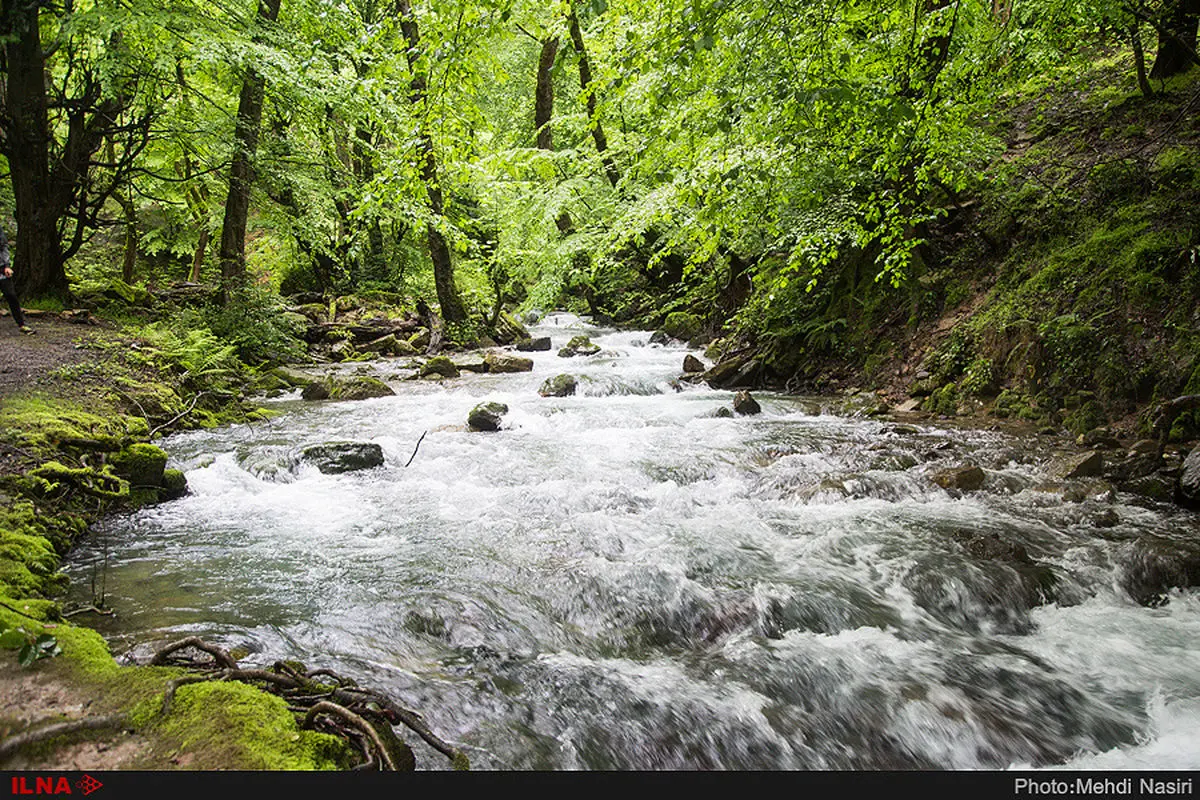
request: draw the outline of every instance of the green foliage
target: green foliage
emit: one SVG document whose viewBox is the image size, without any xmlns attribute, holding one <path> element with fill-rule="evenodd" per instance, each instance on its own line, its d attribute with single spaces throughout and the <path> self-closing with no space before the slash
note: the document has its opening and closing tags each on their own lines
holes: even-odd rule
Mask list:
<svg viewBox="0 0 1200 800">
<path fill-rule="evenodd" d="M 18 651 L 17 658 L 20 665 L 27 668 L 32 666 L 36 661 L 61 655 L 62 649 L 54 635 L 47 633 L 35 634 L 19 627 L 0 630 L 0 648 Z"/>
<path fill-rule="evenodd" d="M 998 390 L 998 379 L 991 359 L 987 357 L 978 357 L 971 361 L 965 369 L 960 385 L 961 390 L 965 393 L 981 397 L 994 396 Z"/>
<path fill-rule="evenodd" d="M 184 327 L 157 323 L 146 328 L 142 334 L 156 347 L 165 361 L 181 371 L 185 380 L 219 385 L 230 381 L 243 370 L 244 366 L 237 356 L 236 347 L 220 340 L 206 327 Z M 193 318 L 192 325 L 199 325 L 201 319 Z M 187 317 L 180 321 L 187 325 Z"/>
<path fill-rule="evenodd" d="M 226 303 L 206 307 L 202 317 L 214 335 L 229 343 L 242 361 L 252 364 L 276 364 L 299 360 L 306 352 L 305 343 L 300 339 L 303 329 L 295 319 L 286 315 L 277 295 L 261 286 L 249 285 L 230 295 Z"/>
<path fill-rule="evenodd" d="M 927 368 L 938 381 L 943 382 L 958 378 L 974 360 L 976 346 L 973 333 L 963 325 L 953 329 L 949 338 L 942 343 L 933 353 L 927 363 Z"/>
<path fill-rule="evenodd" d="M 1070 381 L 1072 385 L 1093 375 L 1096 367 L 1101 345 L 1101 335 L 1093 323 L 1072 313 L 1060 315 L 1041 324 L 1039 331 L 1047 353 L 1056 370 L 1053 383 L 1060 384 Z"/>
</svg>

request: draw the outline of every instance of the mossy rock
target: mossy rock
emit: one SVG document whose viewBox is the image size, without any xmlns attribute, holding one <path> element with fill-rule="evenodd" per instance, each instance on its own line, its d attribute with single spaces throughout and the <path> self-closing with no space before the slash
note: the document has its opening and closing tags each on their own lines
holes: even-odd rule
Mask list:
<svg viewBox="0 0 1200 800">
<path fill-rule="evenodd" d="M 666 317 L 662 327 L 663 332 L 672 337 L 684 341 L 689 341 L 697 337 L 702 329 L 702 321 L 696 315 L 686 312 L 673 312 Z"/>
<path fill-rule="evenodd" d="M 92 307 L 114 303 L 137 307 L 150 307 L 153 303 L 152 295 L 144 288 L 130 285 L 119 279 L 113 279 L 103 282 L 77 287 L 74 292 L 81 304 Z"/>
<path fill-rule="evenodd" d="M 42 398 L 11 398 L 0 401 L 0 414 L 6 427 L 17 435 L 17 442 L 23 449 L 47 452 L 61 448 L 76 452 L 113 452 L 119 450 L 146 426 L 144 418 L 136 418 L 138 425 L 136 431 L 132 429 L 133 420 L 115 413 L 100 414 L 61 402 L 52 403 Z"/>
<path fill-rule="evenodd" d="M 103 500 L 124 500 L 128 498 L 130 486 L 128 481 L 114 474 L 110 465 L 99 467 L 69 467 L 57 461 L 49 461 L 26 473 L 27 487 L 32 493 L 49 498 L 64 496 L 71 490 L 77 490 L 86 495 Z"/>
<path fill-rule="evenodd" d="M 437 375 L 448 378 L 454 378 L 459 377 L 460 371 L 457 365 L 449 358 L 445 356 L 435 356 L 427 361 L 422 368 L 420 373 L 422 377 L 427 377 L 433 375 Z"/>
<path fill-rule="evenodd" d="M 143 443 L 134 443 L 112 456 L 109 461 L 115 473 L 129 481 L 130 485 L 138 488 L 162 486 L 165 467 L 169 456 L 163 449 L 151 444 Z"/>
<path fill-rule="evenodd" d="M 577 387 L 577 380 L 574 375 L 566 374 L 560 374 L 553 377 L 546 379 L 539 390 L 539 394 L 544 397 L 562 397 L 575 394 Z"/>
<path fill-rule="evenodd" d="M 958 413 L 959 397 L 957 386 L 952 383 L 943 386 L 930 394 L 922 404 L 922 410 L 945 416 L 954 416 Z"/>
<path fill-rule="evenodd" d="M 1070 432 L 1080 435 L 1104 425 L 1108 422 L 1103 405 L 1094 400 L 1087 400 L 1073 410 L 1069 411 L 1063 418 L 1063 424 Z"/>
<path fill-rule="evenodd" d="M 509 410 L 506 404 L 492 401 L 479 404 L 469 412 L 467 422 L 470 429 L 478 431 L 498 431 L 501 426 L 501 419 Z"/>
<path fill-rule="evenodd" d="M 162 484 L 162 491 L 163 499 L 175 499 L 186 495 L 188 491 L 188 485 L 185 473 L 177 469 L 165 469 L 163 473 Z"/>
<path fill-rule="evenodd" d="M 563 357 L 572 357 L 582 355 L 593 355 L 600 352 L 601 348 L 592 342 L 588 336 L 584 335 L 578 335 L 571 338 L 565 346 L 558 351 L 558 356 Z"/>
<path fill-rule="evenodd" d="M 495 342 L 501 345 L 512 344 L 530 339 L 530 333 L 521 322 L 507 312 L 500 312 L 496 324 L 490 331 Z"/>
<path fill-rule="evenodd" d="M 395 395 L 394 390 L 381 380 L 368 376 L 358 376 L 347 378 L 328 376 L 320 380 L 312 382 L 301 391 L 302 399 L 310 401 L 327 400 L 360 400 Z"/>
</svg>

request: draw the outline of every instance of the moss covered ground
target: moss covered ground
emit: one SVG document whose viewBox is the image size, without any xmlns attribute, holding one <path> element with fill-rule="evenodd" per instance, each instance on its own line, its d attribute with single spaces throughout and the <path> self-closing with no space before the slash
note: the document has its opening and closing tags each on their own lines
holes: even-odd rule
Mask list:
<svg viewBox="0 0 1200 800">
<path fill-rule="evenodd" d="M 114 325 L 88 330 L 82 359 L 77 333 L 42 317 L 38 331 L 43 337 L 72 336 L 72 348 L 63 348 L 61 364 L 48 359 L 41 374 L 0 388 L 0 643 L 0 697 L 0 767 L 54 769 L 199 769 L 308 770 L 341 769 L 349 764 L 349 749 L 339 737 L 302 729 L 284 700 L 245 683 L 223 682 L 180 686 L 167 714 L 162 713 L 163 696 L 171 681 L 184 674 L 180 668 L 118 665 L 101 635 L 67 618 L 58 600 L 67 583 L 59 568 L 61 559 L 92 523 L 105 515 L 178 495 L 187 489 L 182 473 L 166 468 L 166 455 L 151 439 L 176 430 L 240 420 L 255 411 L 238 400 L 239 386 L 253 377 L 233 369 L 203 371 L 204 352 L 131 334 Z M 55 723 L 114 715 L 119 724 L 61 735 L 4 753 L 6 739 Z M 48 642 L 42 650 L 25 650 L 23 643 Z"/>
</svg>

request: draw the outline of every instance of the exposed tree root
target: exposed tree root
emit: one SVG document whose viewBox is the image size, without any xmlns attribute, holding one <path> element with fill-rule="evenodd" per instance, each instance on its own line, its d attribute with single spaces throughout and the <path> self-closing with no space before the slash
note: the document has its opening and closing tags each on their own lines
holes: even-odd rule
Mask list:
<svg viewBox="0 0 1200 800">
<path fill-rule="evenodd" d="M 330 714 L 337 717 L 362 733 L 371 741 L 382 760 L 382 766 L 387 771 L 397 771 L 398 767 L 390 752 L 388 747 L 384 744 L 375 728 L 361 716 L 338 704 L 323 700 L 316 703 L 308 709 L 301 724 L 305 728 L 312 728 L 318 715 L 323 714 Z"/>
<path fill-rule="evenodd" d="M 236 669 L 238 665 L 235 659 L 219 647 L 207 643 L 196 637 L 189 637 L 167 645 L 156 652 L 150 663 L 152 665 L 164 665 L 168 663 L 168 657 L 178 651 L 191 647 L 211 655 L 215 663 L 222 667 L 229 669 Z"/>
<path fill-rule="evenodd" d="M 469 761 L 464 753 L 435 735 L 417 712 L 405 708 L 378 690 L 364 688 L 328 669 L 306 671 L 302 665 L 278 661 L 269 669 L 241 668 L 229 653 L 196 637 L 189 637 L 166 646 L 154 654 L 150 662 L 154 665 L 176 664 L 203 671 L 170 681 L 164 694 L 161 714 L 168 715 L 176 692 L 182 685 L 212 680 L 233 680 L 251 684 L 286 699 L 292 711 L 302 716 L 301 727 L 333 733 L 348 741 L 362 756 L 363 762 L 353 769 L 389 770 L 410 770 L 415 768 L 415 760 L 408 745 L 395 735 L 393 726 L 401 724 L 412 730 L 432 747 L 447 757 L 455 769 L 469 769 Z M 179 654 L 190 647 L 212 656 L 210 660 L 192 661 Z"/>
<path fill-rule="evenodd" d="M 25 746 L 45 741 L 57 737 L 83 731 L 119 728 L 127 725 L 127 717 L 123 714 L 114 714 L 98 717 L 89 717 L 77 720 L 55 723 L 34 727 L 0 740 L 0 762 Z"/>
</svg>

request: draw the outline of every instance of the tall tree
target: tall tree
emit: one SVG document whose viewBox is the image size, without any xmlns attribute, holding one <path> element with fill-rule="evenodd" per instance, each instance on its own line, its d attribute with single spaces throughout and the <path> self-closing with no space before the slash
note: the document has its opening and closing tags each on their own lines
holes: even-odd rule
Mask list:
<svg viewBox="0 0 1200 800">
<path fill-rule="evenodd" d="M 235 150 L 232 161 L 220 243 L 221 291 L 225 298 L 234 286 L 245 279 L 245 240 L 254 170 L 253 162 L 258 146 L 265 92 L 265 77 L 255 68 L 250 66 L 245 74 L 239 100 L 234 134 Z M 281 0 L 259 0 L 255 23 L 274 23 L 278 18 Z"/>
<path fill-rule="evenodd" d="M 573 2 L 567 5 L 567 15 L 570 37 L 579 62 L 579 77 L 581 89 L 585 100 L 591 133 L 604 167 L 606 176 L 613 187 L 617 186 L 620 180 L 620 174 L 608 150 L 608 142 L 600 120 L 596 96 L 596 87 L 593 83 L 590 60 Z"/>
<path fill-rule="evenodd" d="M 445 204 L 433 142 L 423 108 L 426 104 L 428 92 L 427 75 L 428 64 L 422 48 L 418 20 L 408 0 L 396 0 L 395 6 L 407 46 L 405 54 L 410 71 L 409 100 L 417 110 L 419 120 L 417 150 L 421 178 L 425 188 L 432 217 L 426 225 L 427 240 L 434 271 L 435 287 L 442 317 L 448 322 L 462 322 L 468 319 L 456 285 L 453 262 L 447 240 L 437 224 L 445 218 Z"/>
<path fill-rule="evenodd" d="M 542 39 L 536 78 L 535 101 L 535 111 L 536 147 L 545 150 L 553 150 L 553 136 L 551 124 L 554 109 L 553 70 L 559 46 L 558 36 L 548 35 Z"/>
<path fill-rule="evenodd" d="M 65 263 L 83 245 L 87 231 L 94 228 L 106 200 L 126 181 L 147 141 L 154 111 L 148 108 L 133 116 L 128 116 L 136 89 L 134 57 L 124 50 L 120 35 L 100 21 L 100 9 L 93 8 L 85 15 L 70 2 L 60 7 L 30 0 L 3 0 L 0 4 L 0 35 L 3 39 L 4 90 L 0 97 L 0 149 L 9 164 L 17 226 L 15 253 L 17 288 L 27 297 L 53 297 L 66 300 L 70 295 Z M 96 157 L 107 141 L 117 143 L 112 158 L 98 163 Z"/>
</svg>

